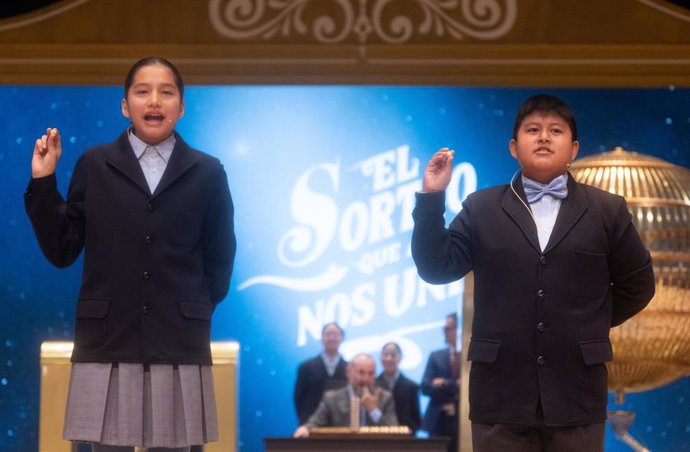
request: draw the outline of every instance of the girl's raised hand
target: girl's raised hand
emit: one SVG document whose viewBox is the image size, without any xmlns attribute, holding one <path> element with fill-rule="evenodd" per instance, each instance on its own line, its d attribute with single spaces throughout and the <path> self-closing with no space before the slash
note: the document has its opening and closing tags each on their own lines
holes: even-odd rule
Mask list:
<svg viewBox="0 0 690 452">
<path fill-rule="evenodd" d="M 32 160 L 32 178 L 38 178 L 48 176 L 55 173 L 58 160 L 62 152 L 59 131 L 55 128 L 48 128 L 45 135 L 36 140 Z"/>
</svg>

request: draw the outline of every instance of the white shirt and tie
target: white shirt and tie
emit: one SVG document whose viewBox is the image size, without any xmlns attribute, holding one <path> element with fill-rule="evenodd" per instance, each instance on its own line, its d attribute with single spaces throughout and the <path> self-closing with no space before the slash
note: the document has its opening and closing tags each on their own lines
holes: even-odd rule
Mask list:
<svg viewBox="0 0 690 452">
<path fill-rule="evenodd" d="M 567 195 L 567 174 L 562 174 L 548 184 L 542 184 L 522 176 L 522 181 L 537 229 L 539 242 L 541 250 L 544 250 L 552 233 L 563 198 Z"/>
</svg>

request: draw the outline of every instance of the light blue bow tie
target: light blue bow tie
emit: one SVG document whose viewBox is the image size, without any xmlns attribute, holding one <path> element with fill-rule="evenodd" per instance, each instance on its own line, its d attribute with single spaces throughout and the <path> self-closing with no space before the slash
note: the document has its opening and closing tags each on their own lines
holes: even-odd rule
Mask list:
<svg viewBox="0 0 690 452">
<path fill-rule="evenodd" d="M 545 195 L 550 195 L 556 198 L 562 199 L 566 198 L 568 193 L 567 186 L 567 177 L 565 174 L 554 179 L 548 184 L 542 184 L 523 177 L 522 181 L 524 190 L 528 201 L 531 204 L 540 200 Z"/>
</svg>

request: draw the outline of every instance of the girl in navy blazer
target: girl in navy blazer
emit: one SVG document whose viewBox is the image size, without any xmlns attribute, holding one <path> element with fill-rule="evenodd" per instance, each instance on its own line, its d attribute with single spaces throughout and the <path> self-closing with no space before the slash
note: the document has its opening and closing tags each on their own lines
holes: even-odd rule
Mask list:
<svg viewBox="0 0 690 452">
<path fill-rule="evenodd" d="M 92 442 L 94 451 L 133 451 L 135 446 L 160 450 L 188 451 L 191 446 L 217 440 L 217 421 L 211 373 L 210 330 L 212 311 L 228 292 L 236 246 L 233 221 L 233 206 L 225 172 L 219 160 L 189 147 L 173 129 L 185 111 L 183 80 L 177 68 L 165 58 L 147 57 L 134 64 L 125 79 L 121 113 L 131 120 L 131 127 L 112 143 L 87 150 L 76 163 L 66 200 L 57 191 L 55 169 L 62 150 L 59 130 L 50 128 L 35 144 L 32 162 L 32 177 L 25 195 L 25 205 L 41 249 L 49 261 L 58 267 L 70 266 L 84 249 L 83 274 L 77 307 L 72 370 L 63 436 L 68 440 Z"/>
</svg>

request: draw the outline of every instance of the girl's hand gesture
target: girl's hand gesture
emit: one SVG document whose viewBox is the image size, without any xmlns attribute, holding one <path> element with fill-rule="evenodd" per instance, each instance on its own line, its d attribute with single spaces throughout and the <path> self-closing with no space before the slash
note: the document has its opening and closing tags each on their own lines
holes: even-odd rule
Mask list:
<svg viewBox="0 0 690 452">
<path fill-rule="evenodd" d="M 32 178 L 38 178 L 48 176 L 54 174 L 59 159 L 62 151 L 61 146 L 61 141 L 59 133 L 56 128 L 48 128 L 45 135 L 36 140 L 32 160 Z"/>
</svg>

